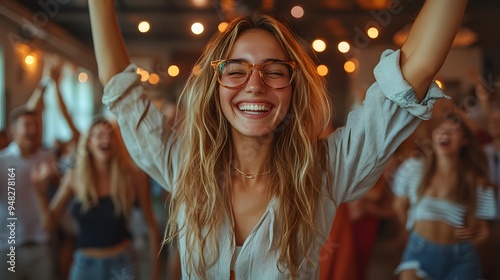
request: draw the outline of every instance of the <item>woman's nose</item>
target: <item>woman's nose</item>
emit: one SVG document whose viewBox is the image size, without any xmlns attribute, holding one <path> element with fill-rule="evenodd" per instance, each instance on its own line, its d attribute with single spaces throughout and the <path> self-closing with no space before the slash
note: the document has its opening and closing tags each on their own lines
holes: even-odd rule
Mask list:
<svg viewBox="0 0 500 280">
<path fill-rule="evenodd" d="M 257 93 L 263 91 L 263 90 L 265 86 L 261 78 L 260 73 L 257 69 L 253 69 L 250 75 L 249 79 L 247 83 L 246 88 L 248 92 Z"/>
</svg>

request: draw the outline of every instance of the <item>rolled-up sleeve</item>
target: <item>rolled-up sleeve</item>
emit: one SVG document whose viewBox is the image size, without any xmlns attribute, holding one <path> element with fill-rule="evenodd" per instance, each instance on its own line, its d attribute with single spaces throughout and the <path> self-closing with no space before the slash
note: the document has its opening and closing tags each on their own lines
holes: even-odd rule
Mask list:
<svg viewBox="0 0 500 280">
<path fill-rule="evenodd" d="M 375 183 L 383 172 L 389 158 L 400 144 L 412 134 L 422 119 L 430 119 L 433 106 L 438 99 L 446 97 L 434 81 L 430 86 L 423 101 L 418 103 L 414 90 L 404 79 L 400 67 L 400 51 L 385 50 L 382 55 L 380 61 L 373 71 L 376 81 L 368 90 L 363 105 L 349 114 L 345 127 L 339 129 L 329 137 L 328 141 L 330 150 L 330 163 L 334 173 L 333 184 L 333 193 L 337 203 L 354 200 L 365 194 Z"/>
<path fill-rule="evenodd" d="M 140 77 L 136 72 L 137 67 L 131 64 L 122 72 L 113 77 L 105 87 L 102 102 L 106 105 L 117 120 L 126 147 L 129 153 L 136 164 L 159 184 L 170 192 L 172 183 L 169 174 L 175 174 L 175 165 L 178 154 L 174 140 L 173 134 L 164 123 L 165 119 L 163 114 L 152 104 L 150 99 L 146 96 L 144 88 L 141 84 Z M 173 157 L 172 164 L 173 171 L 168 173 L 169 159 Z"/>
</svg>

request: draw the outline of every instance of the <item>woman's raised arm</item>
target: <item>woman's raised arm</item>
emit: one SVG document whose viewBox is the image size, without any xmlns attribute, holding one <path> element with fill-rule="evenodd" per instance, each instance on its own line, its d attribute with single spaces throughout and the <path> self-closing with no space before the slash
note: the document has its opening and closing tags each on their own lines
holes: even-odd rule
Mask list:
<svg viewBox="0 0 500 280">
<path fill-rule="evenodd" d="M 125 69 L 130 62 L 130 61 L 117 21 L 113 0 L 89 0 L 89 8 L 94 48 L 98 67 L 99 79 L 104 87 L 112 77 Z"/>
<path fill-rule="evenodd" d="M 118 122 L 119 128 L 128 151 L 136 164 L 144 171 L 167 190 L 171 190 L 171 179 L 169 171 L 176 171 L 175 167 L 169 168 L 169 157 L 178 155 L 177 149 L 170 149 L 175 141 L 171 129 L 165 122 L 163 115 L 156 107 L 151 105 L 151 101 L 145 92 L 134 65 L 130 65 L 130 61 L 117 21 L 113 0 L 89 0 L 89 9 L 94 45 L 100 80 L 104 87 L 103 104 L 107 106 Z"/>
<path fill-rule="evenodd" d="M 414 89 L 416 93 L 418 101 L 422 101 L 432 80 L 441 68 L 446 58 L 454 40 L 466 8 L 467 0 L 427 0 L 417 18 L 406 41 L 401 48 L 402 54 L 400 63 L 404 78 Z"/>
</svg>

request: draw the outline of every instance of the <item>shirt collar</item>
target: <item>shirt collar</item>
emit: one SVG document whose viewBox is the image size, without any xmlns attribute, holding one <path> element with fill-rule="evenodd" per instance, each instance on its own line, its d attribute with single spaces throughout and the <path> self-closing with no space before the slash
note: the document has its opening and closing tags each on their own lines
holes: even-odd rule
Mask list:
<svg viewBox="0 0 500 280">
<path fill-rule="evenodd" d="M 7 153 L 16 156 L 21 157 L 21 151 L 19 146 L 15 141 L 11 141 L 11 142 L 6 148 Z M 37 149 L 37 150 L 33 155 L 37 154 L 42 149 L 41 147 Z"/>
<path fill-rule="evenodd" d="M 20 156 L 21 154 L 20 148 L 16 142 L 15 141 L 11 141 L 11 143 L 7 146 L 6 151 L 10 154 L 17 156 Z"/>
</svg>

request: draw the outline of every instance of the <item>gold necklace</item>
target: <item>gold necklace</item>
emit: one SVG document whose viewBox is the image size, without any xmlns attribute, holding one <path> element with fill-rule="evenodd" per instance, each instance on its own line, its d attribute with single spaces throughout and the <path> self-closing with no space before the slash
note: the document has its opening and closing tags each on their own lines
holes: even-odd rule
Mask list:
<svg viewBox="0 0 500 280">
<path fill-rule="evenodd" d="M 249 174 L 245 173 L 240 170 L 235 166 L 231 162 L 232 167 L 239 173 L 244 176 L 248 179 L 254 179 L 258 176 L 264 176 L 270 173 L 271 169 L 270 169 L 263 173 L 259 174 Z"/>
</svg>

